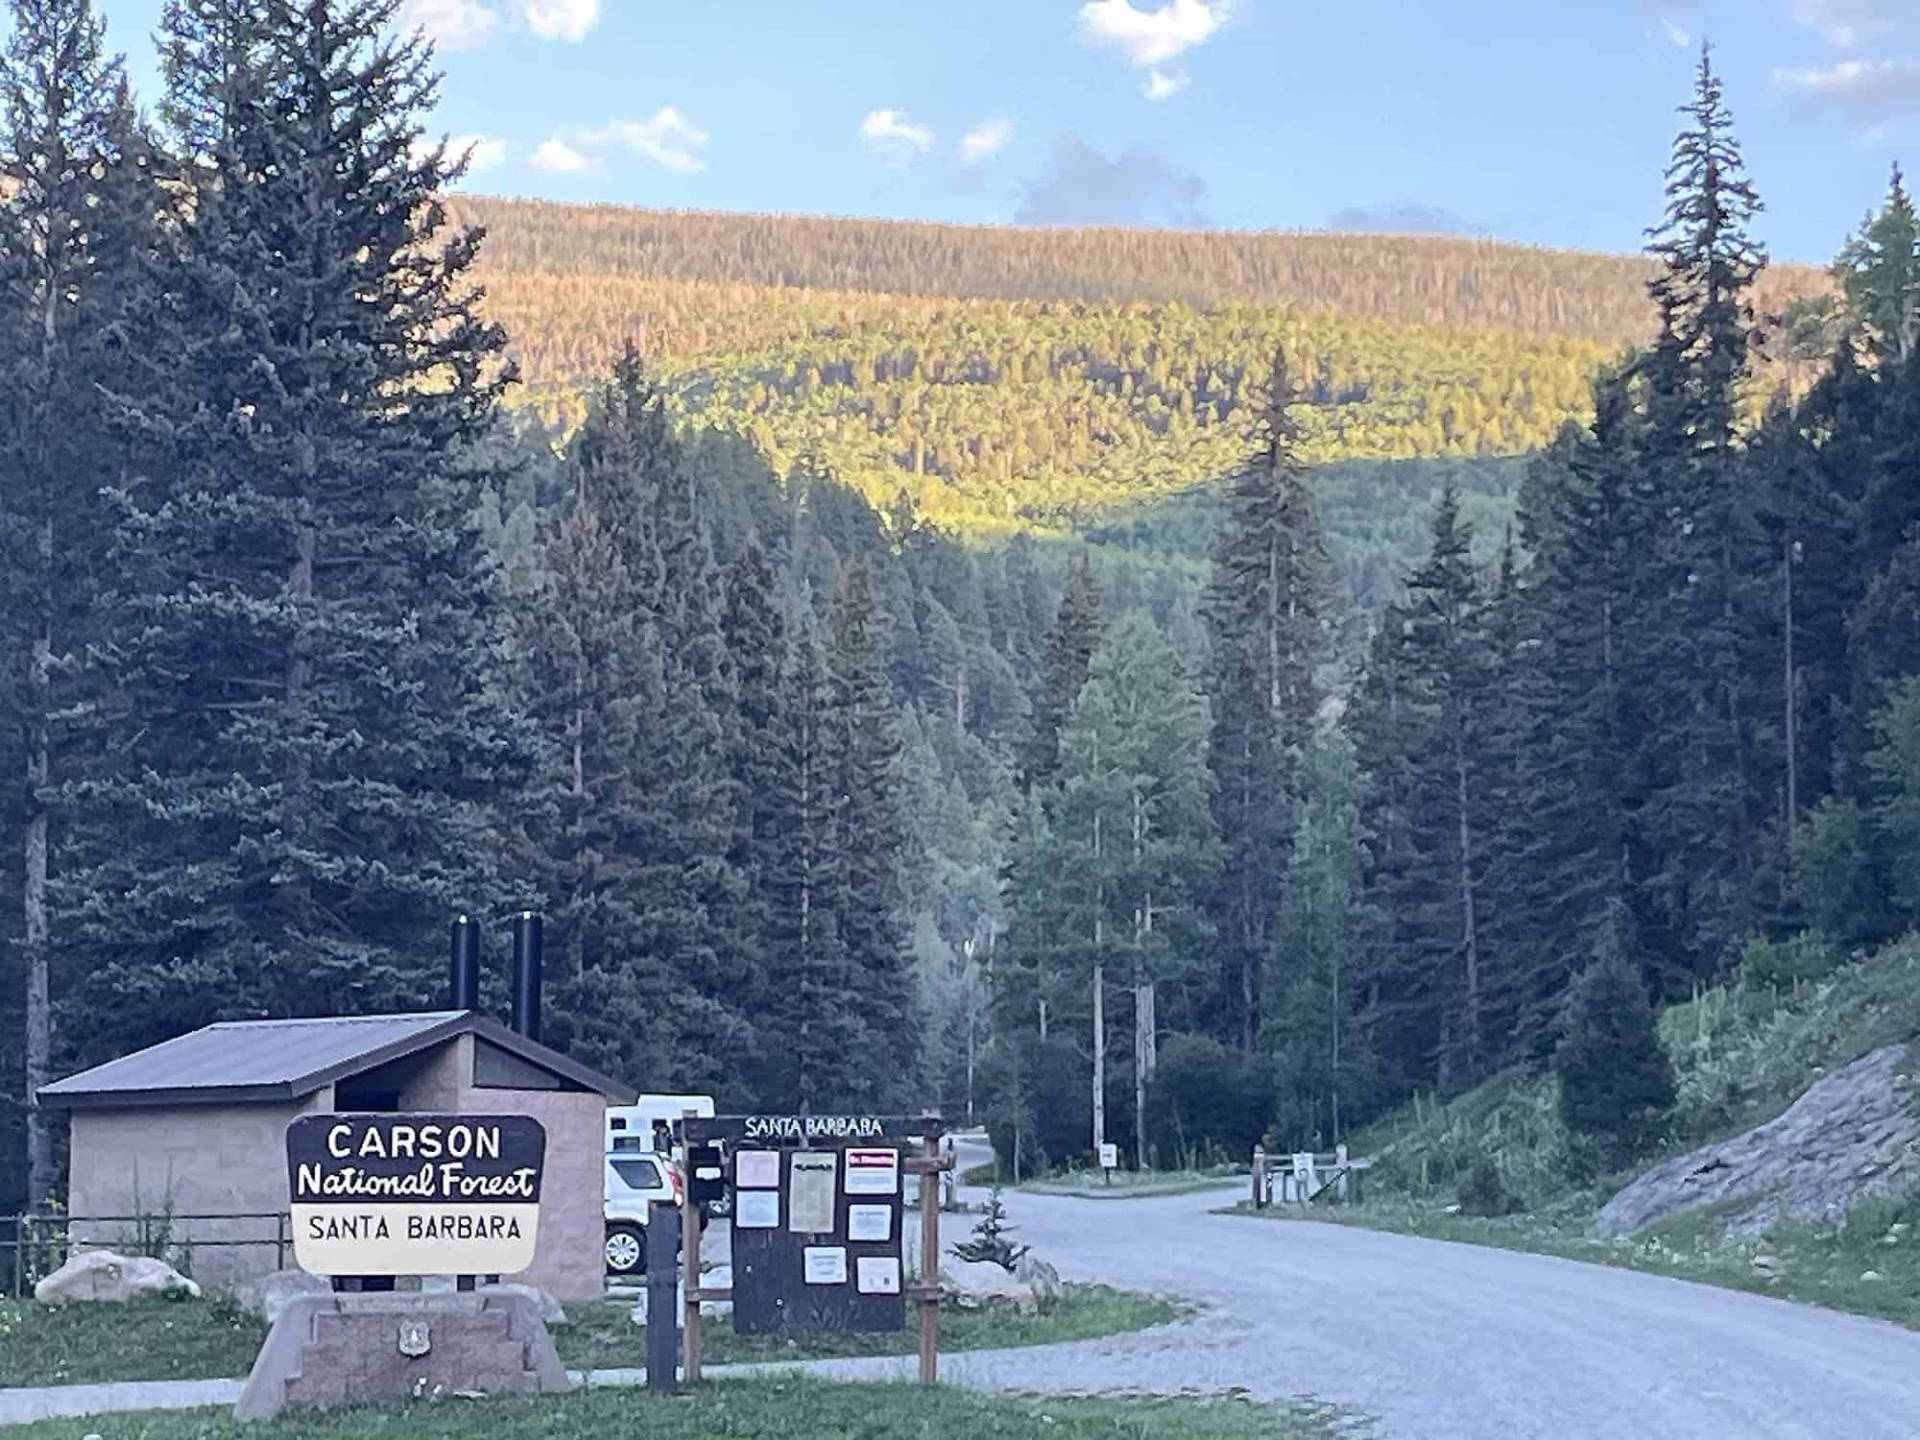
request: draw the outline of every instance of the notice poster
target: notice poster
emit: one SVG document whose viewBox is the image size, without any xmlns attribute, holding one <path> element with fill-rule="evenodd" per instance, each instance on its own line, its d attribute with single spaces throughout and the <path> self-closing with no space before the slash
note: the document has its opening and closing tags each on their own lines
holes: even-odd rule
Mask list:
<svg viewBox="0 0 1920 1440">
<path fill-rule="evenodd" d="M 803 1252 L 803 1278 L 807 1285 L 844 1285 L 848 1279 L 847 1252 L 843 1247 L 806 1247 Z"/>
<path fill-rule="evenodd" d="M 732 1224 L 738 1229 L 775 1229 L 779 1223 L 779 1195 L 777 1190 L 736 1191 Z"/>
<path fill-rule="evenodd" d="M 740 1151 L 736 1158 L 736 1176 L 735 1183 L 737 1188 L 777 1189 L 780 1182 L 780 1151 Z"/>
<path fill-rule="evenodd" d="M 838 1159 L 832 1152 L 803 1152 L 794 1153 L 791 1162 L 787 1228 L 793 1234 L 825 1234 L 835 1231 Z"/>
<path fill-rule="evenodd" d="M 899 1192 L 899 1151 L 894 1149 L 851 1149 L 846 1150 L 846 1190 L 849 1195 L 875 1196 L 879 1195 L 892 1196 Z"/>
<path fill-rule="evenodd" d="M 849 1207 L 848 1237 L 850 1241 L 874 1243 L 885 1242 L 892 1240 L 892 1207 L 888 1205 L 854 1204 Z"/>
<path fill-rule="evenodd" d="M 859 1294 L 896 1295 L 901 1293 L 901 1261 L 894 1257 L 859 1257 L 856 1263 L 856 1289 Z"/>
</svg>

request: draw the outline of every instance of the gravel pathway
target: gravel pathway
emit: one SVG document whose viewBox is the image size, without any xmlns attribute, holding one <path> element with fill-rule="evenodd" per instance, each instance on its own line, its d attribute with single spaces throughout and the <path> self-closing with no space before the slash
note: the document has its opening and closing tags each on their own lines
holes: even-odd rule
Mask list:
<svg viewBox="0 0 1920 1440">
<path fill-rule="evenodd" d="M 1238 1197 L 1230 1192 L 1118 1201 L 1073 1200 L 1009 1192 L 1003 1197 L 1019 1236 L 1068 1278 L 1183 1296 L 1208 1307 L 1195 1322 L 1061 1349 L 943 1357 L 943 1372 L 966 1384 L 1015 1389 L 1245 1390 L 1263 1398 L 1312 1397 L 1379 1418 L 1384 1435 L 1409 1440 L 1605 1440 L 1657 1435 L 1664 1440 L 1789 1440 L 1843 1435 L 1852 1440 L 1913 1440 L 1920 1435 L 1920 1334 L 1890 1324 L 1737 1292 L 1560 1259 L 1319 1224 L 1210 1214 Z"/>
</svg>

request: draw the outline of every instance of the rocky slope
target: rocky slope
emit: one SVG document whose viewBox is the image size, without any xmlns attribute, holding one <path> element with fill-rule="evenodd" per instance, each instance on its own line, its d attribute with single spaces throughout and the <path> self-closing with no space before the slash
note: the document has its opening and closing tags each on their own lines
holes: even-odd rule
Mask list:
<svg viewBox="0 0 1920 1440">
<path fill-rule="evenodd" d="M 1782 1115 L 1747 1132 L 1671 1159 L 1645 1173 L 1612 1198 L 1595 1217 L 1591 1229 L 1598 1236 L 1627 1235 L 1659 1220 L 1710 1205 L 1721 1211 L 1731 1234 L 1755 1236 L 1779 1219 L 1836 1223 L 1863 1199 L 1902 1191 L 1920 1181 L 1920 1115 L 1911 1088 L 1907 1046 L 1887 1045 L 1820 1079 Z"/>
</svg>

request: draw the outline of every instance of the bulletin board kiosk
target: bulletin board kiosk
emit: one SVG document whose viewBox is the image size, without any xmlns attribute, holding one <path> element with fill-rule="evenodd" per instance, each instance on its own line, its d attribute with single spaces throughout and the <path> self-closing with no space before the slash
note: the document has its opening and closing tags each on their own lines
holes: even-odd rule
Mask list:
<svg viewBox="0 0 1920 1440">
<path fill-rule="evenodd" d="M 688 1262 L 698 1268 L 701 1202 L 731 1197 L 732 1289 L 701 1290 L 696 1272 L 687 1278 L 683 1364 L 689 1383 L 700 1379 L 701 1300 L 730 1299 L 735 1329 L 742 1334 L 891 1333 L 906 1329 L 910 1307 L 917 1311 L 920 1334 L 920 1377 L 925 1384 L 937 1379 L 939 1214 L 937 1177 L 953 1160 L 939 1152 L 944 1123 L 936 1116 L 760 1115 L 684 1119 L 675 1127 L 688 1155 L 690 1182 L 683 1212 Z M 910 1187 L 918 1198 L 920 1274 L 917 1284 L 910 1278 L 906 1227 L 915 1221 L 905 1207 Z"/>
</svg>

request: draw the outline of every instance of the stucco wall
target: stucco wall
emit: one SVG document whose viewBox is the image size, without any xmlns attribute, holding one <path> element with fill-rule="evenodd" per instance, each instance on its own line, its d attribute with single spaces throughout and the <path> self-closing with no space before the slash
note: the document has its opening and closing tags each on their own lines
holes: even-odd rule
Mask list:
<svg viewBox="0 0 1920 1440">
<path fill-rule="evenodd" d="M 73 1238 L 90 1245 L 130 1246 L 138 1226 L 112 1217 L 149 1216 L 148 1227 L 168 1224 L 175 1241 L 189 1248 L 182 1261 L 203 1284 L 222 1285 L 279 1267 L 275 1219 L 187 1219 L 193 1216 L 284 1215 L 289 1204 L 284 1131 L 297 1115 L 332 1107 L 330 1086 L 301 1103 L 75 1111 L 72 1117 L 69 1204 L 76 1218 Z M 239 1245 L 205 1246 L 211 1240 L 250 1242 Z"/>
<path fill-rule="evenodd" d="M 531 1115 L 546 1129 L 546 1160 L 543 1180 L 539 1239 L 534 1266 L 522 1275 L 502 1277 L 538 1286 L 563 1299 L 594 1299 L 604 1294 L 604 1182 L 605 1100 L 600 1094 L 469 1089 L 462 1094 L 460 1109 L 466 1113 L 510 1113 Z"/>
</svg>

